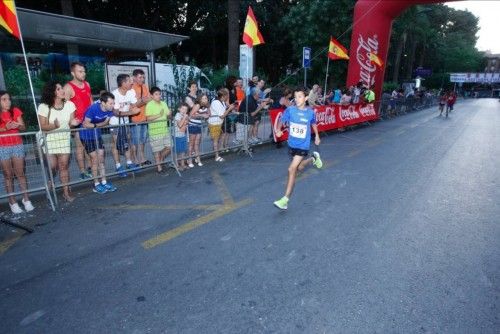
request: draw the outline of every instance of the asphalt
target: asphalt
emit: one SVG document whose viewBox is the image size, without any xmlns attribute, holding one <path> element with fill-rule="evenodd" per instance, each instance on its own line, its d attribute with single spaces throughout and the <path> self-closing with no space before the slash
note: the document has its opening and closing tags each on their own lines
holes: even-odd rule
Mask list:
<svg viewBox="0 0 500 334">
<path fill-rule="evenodd" d="M 500 333 L 499 307 L 500 285 L 500 103 L 493 99 L 462 100 L 447 119 L 438 116 L 436 109 L 428 109 L 356 129 L 322 136 L 321 154 L 325 163 L 324 170 L 308 169 L 299 180 L 286 213 L 273 207 L 272 202 L 282 196 L 289 159 L 286 150 L 269 145 L 256 148 L 252 158 L 231 153 L 223 164 L 208 162 L 183 174 L 159 177 L 154 173 L 142 173 L 131 179 L 117 181 L 118 192 L 99 196 L 81 187 L 76 201 L 53 214 L 40 199 L 34 214 L 19 221 L 36 229 L 31 235 L 0 224 L 0 333 L 464 333 Z"/>
</svg>

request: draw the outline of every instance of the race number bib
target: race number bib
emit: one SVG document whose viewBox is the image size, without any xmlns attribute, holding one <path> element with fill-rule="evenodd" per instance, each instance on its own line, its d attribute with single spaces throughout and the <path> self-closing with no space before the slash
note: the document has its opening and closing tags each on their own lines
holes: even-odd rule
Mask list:
<svg viewBox="0 0 500 334">
<path fill-rule="evenodd" d="M 297 138 L 304 139 L 306 138 L 307 130 L 307 125 L 300 124 L 294 123 L 290 123 L 290 132 L 289 130 L 290 136 Z"/>
</svg>

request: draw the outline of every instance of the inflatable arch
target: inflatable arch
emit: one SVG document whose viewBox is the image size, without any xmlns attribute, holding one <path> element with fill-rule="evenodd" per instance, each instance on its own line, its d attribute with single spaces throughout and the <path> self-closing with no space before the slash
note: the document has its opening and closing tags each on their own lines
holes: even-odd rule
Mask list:
<svg viewBox="0 0 500 334">
<path fill-rule="evenodd" d="M 413 5 L 447 2 L 452 0 L 358 0 L 354 8 L 353 29 L 350 48 L 350 59 L 348 67 L 347 86 L 355 85 L 360 81 L 373 87 L 376 94 L 377 100 L 381 96 L 390 38 L 393 19 L 407 8 Z M 370 52 L 376 53 L 385 64 L 380 68 L 376 67 L 369 59 Z"/>
</svg>

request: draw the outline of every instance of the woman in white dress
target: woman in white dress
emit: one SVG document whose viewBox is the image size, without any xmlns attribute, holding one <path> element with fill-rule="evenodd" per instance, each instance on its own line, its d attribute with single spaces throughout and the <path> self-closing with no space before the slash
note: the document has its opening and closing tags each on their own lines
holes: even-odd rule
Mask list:
<svg viewBox="0 0 500 334">
<path fill-rule="evenodd" d="M 54 175 L 58 170 L 61 183 L 63 186 L 63 197 L 68 202 L 72 202 L 74 199 L 70 192 L 69 185 L 69 163 L 71 148 L 70 140 L 71 136 L 70 128 L 78 125 L 78 121 L 74 119 L 75 105 L 70 101 L 65 101 L 65 93 L 62 86 L 59 82 L 49 82 L 44 86 L 41 99 L 41 103 L 38 109 L 38 116 L 42 131 L 46 133 L 46 141 L 48 158 L 50 166 Z"/>
</svg>

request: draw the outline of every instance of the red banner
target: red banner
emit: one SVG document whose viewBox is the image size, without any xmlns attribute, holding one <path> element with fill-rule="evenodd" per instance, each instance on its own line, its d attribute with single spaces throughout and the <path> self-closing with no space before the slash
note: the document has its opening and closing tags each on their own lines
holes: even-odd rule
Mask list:
<svg viewBox="0 0 500 334">
<path fill-rule="evenodd" d="M 319 132 L 341 128 L 343 127 L 379 119 L 373 104 L 333 105 L 319 106 L 315 107 L 314 110 L 316 114 L 316 121 Z M 276 142 L 288 140 L 288 132 L 285 126 L 282 127 L 283 135 L 280 137 L 276 137 L 276 127 L 281 117 L 284 109 L 271 109 L 270 114 L 271 122 L 273 126 L 273 135 Z"/>
</svg>

